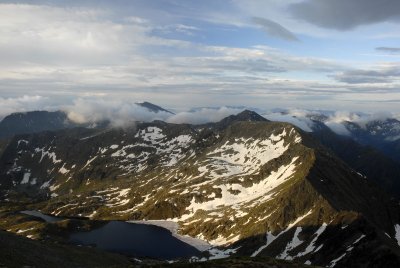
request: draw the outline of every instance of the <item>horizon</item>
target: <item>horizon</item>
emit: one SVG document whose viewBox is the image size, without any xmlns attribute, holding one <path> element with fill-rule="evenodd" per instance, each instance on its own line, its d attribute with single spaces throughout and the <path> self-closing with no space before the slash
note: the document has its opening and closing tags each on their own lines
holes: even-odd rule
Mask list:
<svg viewBox="0 0 400 268">
<path fill-rule="evenodd" d="M 132 126 L 139 122 L 146 122 L 163 121 L 167 123 L 199 125 L 209 123 L 216 123 L 230 116 L 239 114 L 247 111 L 255 113 L 272 122 L 284 122 L 289 123 L 301 129 L 306 132 L 313 132 L 316 122 L 320 121 L 327 127 L 337 134 L 344 136 L 351 136 L 351 131 L 345 126 L 345 122 L 352 122 L 365 129 L 370 122 L 390 122 L 395 124 L 400 123 L 400 114 L 384 112 L 376 113 L 351 112 L 347 111 L 292 109 L 275 109 L 263 110 L 255 108 L 242 106 L 202 107 L 194 108 L 184 111 L 177 111 L 146 101 L 131 103 L 133 104 L 127 106 L 125 105 L 116 110 L 114 106 L 103 105 L 98 106 L 95 101 L 88 106 L 86 102 L 60 110 L 49 111 L 47 110 L 38 110 L 23 112 L 21 114 L 26 114 L 30 112 L 61 112 L 65 113 L 67 121 L 83 126 L 90 124 L 105 123 L 110 127 L 115 128 L 124 128 Z M 325 118 L 321 121 L 312 117 L 319 114 Z M 142 106 L 143 103 L 154 105 L 156 110 L 151 110 L 154 107 Z M 6 118 L 0 118 L 0 124 Z"/>
<path fill-rule="evenodd" d="M 195 107 L 243 106 L 265 110 L 278 108 L 362 112 L 383 112 L 400 113 L 400 30 L 400 2 L 389 0 L 383 4 L 373 0 L 331 1 L 301 0 L 201 1 L 166 0 L 149 2 L 120 0 L 111 2 L 98 0 L 75 1 L 35 0 L 5 0 L 0 5 L 0 55 L 2 59 L 0 66 L 0 117 L 15 112 L 23 112 L 37 109 L 56 110 L 84 103 L 102 103 L 115 108 L 141 99 L 177 111 L 185 111 Z"/>
</svg>

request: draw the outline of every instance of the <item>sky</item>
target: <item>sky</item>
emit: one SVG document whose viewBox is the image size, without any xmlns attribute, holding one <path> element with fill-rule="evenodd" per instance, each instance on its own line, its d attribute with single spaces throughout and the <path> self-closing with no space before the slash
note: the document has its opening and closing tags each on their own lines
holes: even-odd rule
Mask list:
<svg viewBox="0 0 400 268">
<path fill-rule="evenodd" d="M 263 109 L 282 108 L 319 109 L 373 112 L 380 111 L 400 113 L 400 1 L 396 0 L 151 0 L 48 0 L 14 1 L 0 0 L 0 117 L 12 112 L 42 109 L 57 109 L 68 106 L 102 103 L 118 106 L 137 101 L 149 101 L 175 111 L 183 111 L 193 107 L 246 106 Z"/>
</svg>

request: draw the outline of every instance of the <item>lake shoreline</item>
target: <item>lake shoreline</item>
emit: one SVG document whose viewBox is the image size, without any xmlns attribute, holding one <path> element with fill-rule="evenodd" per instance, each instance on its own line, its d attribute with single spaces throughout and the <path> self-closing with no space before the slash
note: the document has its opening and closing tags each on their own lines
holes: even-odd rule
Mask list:
<svg viewBox="0 0 400 268">
<path fill-rule="evenodd" d="M 179 224 L 178 223 L 174 221 L 162 220 L 137 220 L 133 221 L 126 221 L 130 223 L 141 224 L 152 225 L 156 226 L 161 227 L 170 231 L 174 237 L 175 237 L 183 242 L 192 246 L 202 252 L 206 251 L 213 247 L 212 245 L 207 242 L 207 241 L 185 235 L 180 235 L 178 232 L 179 228 Z"/>
</svg>

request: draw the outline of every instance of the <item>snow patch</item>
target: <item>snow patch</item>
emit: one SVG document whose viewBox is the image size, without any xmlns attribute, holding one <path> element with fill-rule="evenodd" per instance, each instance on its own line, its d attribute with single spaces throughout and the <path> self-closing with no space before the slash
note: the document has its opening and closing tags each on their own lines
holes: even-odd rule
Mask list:
<svg viewBox="0 0 400 268">
<path fill-rule="evenodd" d="M 288 255 L 288 252 L 295 248 L 303 243 L 304 242 L 300 240 L 298 236 L 301 231 L 302 231 L 302 227 L 297 227 L 294 234 L 292 239 L 287 245 L 284 251 L 278 256 L 277 257 L 278 259 L 293 260 L 293 257 Z"/>
<path fill-rule="evenodd" d="M 212 255 L 209 258 L 209 260 L 220 259 L 231 257 L 229 256 L 233 254 L 240 248 L 229 249 L 223 250 L 217 248 L 213 248 L 207 251 Z"/>
<path fill-rule="evenodd" d="M 304 251 L 305 252 L 302 252 L 298 253 L 296 257 L 298 257 L 306 255 L 312 252 L 317 252 L 323 246 L 318 247 L 315 251 L 315 244 L 320 235 L 324 232 L 327 226 L 326 222 L 325 224 L 324 222 L 317 231 L 316 230 L 315 236 L 313 239 Z"/>
<path fill-rule="evenodd" d="M 332 267 L 336 266 L 337 262 L 338 262 L 343 258 L 346 256 L 347 252 L 344 253 L 340 256 L 337 258 L 331 261 L 331 262 L 328 267 Z"/>
<path fill-rule="evenodd" d="M 260 252 L 266 248 L 275 240 L 280 236 L 285 233 L 298 223 L 308 216 L 311 215 L 312 211 L 312 209 L 310 209 L 307 213 L 297 218 L 293 223 L 289 224 L 287 228 L 279 233 L 279 234 L 275 236 L 271 232 L 267 232 L 266 236 L 267 242 L 266 244 L 262 246 L 250 255 L 253 257 L 257 256 Z"/>
<path fill-rule="evenodd" d="M 280 233 L 276 236 L 274 236 L 271 232 L 267 232 L 266 237 L 267 243 L 261 247 L 251 254 L 251 257 L 254 257 L 258 255 L 261 251 L 267 247 L 282 234 L 285 232 L 282 232 Z"/>
<path fill-rule="evenodd" d="M 393 227 L 395 227 L 395 237 L 399 246 L 400 246 L 400 225 L 398 224 L 397 224 Z"/>
<path fill-rule="evenodd" d="M 41 157 L 39 161 L 40 164 L 46 155 L 51 161 L 52 159 L 53 164 L 55 164 L 61 162 L 61 160 L 58 160 L 56 154 L 47 150 L 46 151 L 44 146 L 43 148 L 36 148 L 33 150 L 37 153 L 41 152 Z"/>
<path fill-rule="evenodd" d="M 92 158 L 88 160 L 87 160 L 86 164 L 82 167 L 82 169 L 89 165 L 89 163 L 90 165 L 92 161 L 93 162 L 97 157 L 97 155 Z"/>
<path fill-rule="evenodd" d="M 112 145 L 111 144 L 110 149 L 114 149 L 112 150 L 119 148 L 119 145 L 113 144 L 115 145 Z"/>
<path fill-rule="evenodd" d="M 160 140 L 161 140 L 166 137 L 165 136 L 162 132 L 162 129 L 161 129 L 157 127 L 148 127 L 145 129 L 141 130 L 136 133 L 135 138 L 141 137 L 144 141 L 150 142 L 152 143 L 156 143 Z"/>
<path fill-rule="evenodd" d="M 239 184 L 230 184 L 213 186 L 215 188 L 219 188 L 221 191 L 222 197 L 201 203 L 196 203 L 194 196 L 190 205 L 186 210 L 193 211 L 193 215 L 198 210 L 203 210 L 208 211 L 217 209 L 220 206 L 230 206 L 234 205 L 236 207 L 243 203 L 258 199 L 267 200 L 270 196 L 268 194 L 293 175 L 296 167 L 295 163 L 298 157 L 294 157 L 289 165 L 280 167 L 277 171 L 272 172 L 268 177 L 258 183 L 254 184 L 250 187 L 244 187 Z M 187 215 L 185 219 L 189 218 L 192 215 Z M 231 191 L 238 192 L 234 195 Z"/>
<path fill-rule="evenodd" d="M 17 149 L 19 147 L 21 143 L 25 143 L 27 145 L 29 142 L 26 140 L 21 139 L 23 140 L 18 140 L 17 145 Z"/>
<path fill-rule="evenodd" d="M 66 174 L 70 171 L 69 170 L 65 168 L 65 162 L 63 165 L 59 170 L 60 173 L 62 174 Z"/>
<path fill-rule="evenodd" d="M 358 239 L 353 242 L 353 245 L 357 244 L 357 243 L 365 237 L 367 236 L 363 234 L 358 238 Z"/>
<path fill-rule="evenodd" d="M 24 173 L 22 181 L 21 180 L 20 184 L 27 184 L 29 181 L 31 174 L 30 172 L 25 172 L 27 173 Z"/>
<path fill-rule="evenodd" d="M 267 163 L 271 160 L 280 156 L 289 148 L 289 144 L 284 147 L 284 138 L 287 134 L 285 128 L 281 134 L 276 135 L 272 134 L 268 139 L 237 138 L 233 144 L 228 141 L 220 147 L 212 152 L 208 153 L 208 160 L 205 164 L 211 172 L 210 176 L 214 178 L 227 177 L 238 175 L 249 175 L 255 173 L 259 168 L 261 166 Z"/>
<path fill-rule="evenodd" d="M 35 185 L 37 183 L 37 179 L 36 178 L 32 178 L 30 182 L 31 185 Z"/>
<path fill-rule="evenodd" d="M 49 187 L 50 185 L 51 180 L 44 182 L 40 187 L 40 189 L 44 189 Z"/>
<path fill-rule="evenodd" d="M 22 230 L 18 230 L 17 233 L 19 234 L 20 233 L 24 233 L 30 231 L 35 230 L 35 227 L 31 227 L 33 228 L 30 228 Z"/>
<path fill-rule="evenodd" d="M 145 224 L 158 226 L 166 229 L 170 231 L 174 237 L 194 247 L 200 251 L 205 251 L 210 249 L 211 245 L 206 241 L 202 240 L 198 238 L 194 238 L 186 235 L 182 235 L 178 234 L 178 230 L 179 226 L 177 222 L 164 220 L 145 220 L 141 221 L 127 221 L 131 223 L 141 224 Z"/>
</svg>

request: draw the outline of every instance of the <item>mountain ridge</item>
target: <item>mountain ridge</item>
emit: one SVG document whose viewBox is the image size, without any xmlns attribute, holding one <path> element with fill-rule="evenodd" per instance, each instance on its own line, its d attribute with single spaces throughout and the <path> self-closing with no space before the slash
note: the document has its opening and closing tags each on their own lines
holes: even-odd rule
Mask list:
<svg viewBox="0 0 400 268">
<path fill-rule="evenodd" d="M 112 129 L 92 135 L 91 131 L 66 130 L 19 136 L 12 140 L 0 159 L 0 168 L 3 178 L 0 189 L 6 198 L 23 193 L 36 199 L 36 207 L 52 215 L 85 216 L 94 219 L 119 219 L 128 220 L 151 219 L 167 219 L 179 222 L 181 233 L 207 240 L 216 245 L 224 246 L 234 254 L 262 256 L 266 255 L 286 259 L 293 259 L 318 265 L 330 265 L 334 260 L 343 255 L 343 264 L 356 259 L 364 263 L 369 256 L 354 255 L 329 238 L 324 232 L 334 232 L 338 240 L 372 249 L 374 245 L 380 245 L 381 250 L 375 251 L 381 262 L 388 253 L 397 256 L 396 240 L 399 210 L 398 205 L 382 192 L 328 151 L 310 135 L 287 123 L 271 122 L 249 110 L 216 123 L 203 125 L 173 124 L 158 121 L 147 123 L 139 123 L 134 127 L 122 129 Z M 351 226 L 356 232 L 348 233 L 345 226 Z M 385 231 L 391 238 L 383 239 Z"/>
</svg>

